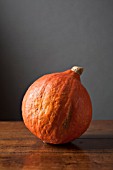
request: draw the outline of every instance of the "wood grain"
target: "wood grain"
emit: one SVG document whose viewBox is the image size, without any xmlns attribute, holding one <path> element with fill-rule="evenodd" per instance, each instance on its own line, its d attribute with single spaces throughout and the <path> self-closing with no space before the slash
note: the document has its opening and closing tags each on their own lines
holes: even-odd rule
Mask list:
<svg viewBox="0 0 113 170">
<path fill-rule="evenodd" d="M 17 169 L 27 170 L 31 169 L 32 170 L 37 169 L 41 170 L 50 169 L 62 169 L 67 170 L 78 169 L 82 170 L 91 169 L 89 170 L 96 169 L 109 170 L 113 170 L 113 121 L 92 121 L 92 122 L 87 132 L 78 139 L 70 143 L 61 145 L 54 145 L 46 144 L 30 133 L 23 123 L 24 122 L 18 122 L 0 122 L 0 170 L 5 170 L 9 169 L 13 170 Z"/>
</svg>

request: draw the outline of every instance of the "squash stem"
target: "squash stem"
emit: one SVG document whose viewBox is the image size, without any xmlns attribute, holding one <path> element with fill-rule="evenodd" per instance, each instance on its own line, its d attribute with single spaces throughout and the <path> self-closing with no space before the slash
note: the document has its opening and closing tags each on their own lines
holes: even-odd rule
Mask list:
<svg viewBox="0 0 113 170">
<path fill-rule="evenodd" d="M 75 66 L 74 65 L 71 69 L 71 70 L 80 75 L 81 75 L 84 69 L 83 67 Z"/>
</svg>

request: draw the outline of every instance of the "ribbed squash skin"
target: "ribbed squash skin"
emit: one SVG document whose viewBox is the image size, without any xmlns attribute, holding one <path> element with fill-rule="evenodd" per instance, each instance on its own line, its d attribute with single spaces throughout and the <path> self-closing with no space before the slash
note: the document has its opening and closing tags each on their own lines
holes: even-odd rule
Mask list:
<svg viewBox="0 0 113 170">
<path fill-rule="evenodd" d="M 57 73 L 49 74 L 42 77 L 37 80 L 30 86 L 25 95 L 23 99 L 22 106 L 22 114 L 24 122 L 27 128 L 35 135 L 43 141 L 47 143 L 57 144 L 66 143 L 71 141 L 81 136 L 87 129 L 88 128 L 92 118 L 92 106 L 90 98 L 88 93 L 81 83 L 80 80 L 80 75 L 71 70 L 66 70 L 68 71 Z"/>
</svg>

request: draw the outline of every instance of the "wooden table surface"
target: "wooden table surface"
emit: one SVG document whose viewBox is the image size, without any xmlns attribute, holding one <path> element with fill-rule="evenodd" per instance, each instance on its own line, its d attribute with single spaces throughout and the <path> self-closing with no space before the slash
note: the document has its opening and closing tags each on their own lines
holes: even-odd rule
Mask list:
<svg viewBox="0 0 113 170">
<path fill-rule="evenodd" d="M 24 122 L 13 121 L 15 122 L 0 122 L 0 170 L 16 170 L 20 169 L 25 170 L 48 170 L 52 169 L 57 170 L 84 170 L 113 170 L 113 121 L 107 121 L 93 121 L 92 122 L 87 132 L 78 139 L 70 143 L 61 145 L 55 145 L 45 144 L 29 132 L 23 123 Z"/>
</svg>

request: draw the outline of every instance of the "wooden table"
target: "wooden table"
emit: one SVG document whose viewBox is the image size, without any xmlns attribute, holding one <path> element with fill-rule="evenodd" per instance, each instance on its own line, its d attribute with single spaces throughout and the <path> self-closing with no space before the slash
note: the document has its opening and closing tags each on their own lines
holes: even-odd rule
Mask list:
<svg viewBox="0 0 113 170">
<path fill-rule="evenodd" d="M 113 170 L 113 121 L 92 121 L 90 127 L 85 134 L 78 139 L 70 143 L 62 145 L 55 145 L 45 144 L 29 132 L 22 122 L 0 122 L 0 170 L 16 170 L 20 169 L 25 170 L 34 170 L 32 169 L 41 170 L 48 170 L 52 169 L 57 170 L 84 170 Z"/>
</svg>

